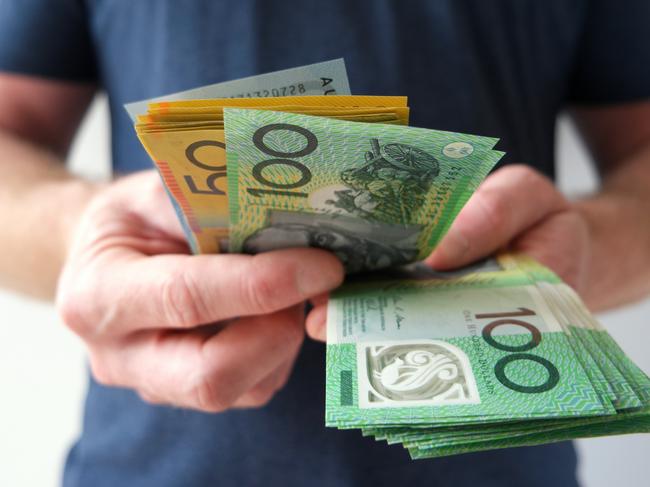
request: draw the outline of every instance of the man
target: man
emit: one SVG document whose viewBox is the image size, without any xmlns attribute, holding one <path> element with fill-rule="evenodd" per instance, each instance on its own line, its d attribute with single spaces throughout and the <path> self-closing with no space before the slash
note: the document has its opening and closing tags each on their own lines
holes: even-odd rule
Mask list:
<svg viewBox="0 0 650 487">
<path fill-rule="evenodd" d="M 155 173 L 148 171 L 98 186 L 71 177 L 61 164 L 83 112 L 97 89 L 107 90 L 111 107 L 114 171 L 122 174 L 152 167 L 133 132 L 121 104 L 196 86 L 344 56 L 355 93 L 410 95 L 412 125 L 498 136 L 508 157 L 475 194 L 428 262 L 439 270 L 465 265 L 506 245 L 525 251 L 551 267 L 580 292 L 592 309 L 605 309 L 645 296 L 650 290 L 650 40 L 646 25 L 650 4 L 644 1 L 535 0 L 394 2 L 386 1 L 275 2 L 233 1 L 5 0 L 0 3 L 0 163 L 0 275 L 4 285 L 46 298 L 56 294 L 63 321 L 86 341 L 92 372 L 82 436 L 69 455 L 64 481 L 65 486 L 280 485 L 441 485 L 470 486 L 575 485 L 575 453 L 568 443 L 412 462 L 401 449 L 362 438 L 358 433 L 327 430 L 323 427 L 323 345 L 303 338 L 303 303 L 309 299 L 316 305 L 305 322 L 310 336 L 324 339 L 325 294 L 342 282 L 342 267 L 332 255 L 313 249 L 275 251 L 258 255 L 189 256 L 181 231 Z M 559 110 L 569 107 L 604 177 L 601 192 L 574 203 L 567 202 L 552 186 L 554 121 Z"/>
</svg>

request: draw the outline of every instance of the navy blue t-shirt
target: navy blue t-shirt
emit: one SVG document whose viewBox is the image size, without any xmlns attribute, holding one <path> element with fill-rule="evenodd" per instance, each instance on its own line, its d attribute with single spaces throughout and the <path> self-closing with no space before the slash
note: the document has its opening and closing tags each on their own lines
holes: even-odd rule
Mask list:
<svg viewBox="0 0 650 487">
<path fill-rule="evenodd" d="M 553 177 L 554 127 L 557 113 L 571 103 L 594 105 L 629 101 L 650 96 L 650 1 L 486 0 L 375 1 L 135 0 L 0 0 L 0 70 L 66 80 L 92 82 L 108 94 L 111 111 L 113 164 L 116 172 L 125 173 L 152 167 L 135 134 L 122 104 L 202 85 L 340 57 L 346 60 L 352 91 L 357 94 L 409 95 L 412 125 L 501 137 L 499 148 L 509 153 L 502 163 L 525 162 Z M 576 456 L 570 443 L 489 452 L 415 462 L 401 448 L 362 437 L 357 431 L 337 431 L 324 428 L 324 346 L 309 341 L 303 348 L 289 383 L 264 409 L 208 414 L 144 404 L 133 391 L 103 387 L 90 381 L 81 438 L 68 455 L 64 483 L 67 487 L 283 485 L 343 486 L 355 485 L 506 486 L 575 486 Z"/>
</svg>

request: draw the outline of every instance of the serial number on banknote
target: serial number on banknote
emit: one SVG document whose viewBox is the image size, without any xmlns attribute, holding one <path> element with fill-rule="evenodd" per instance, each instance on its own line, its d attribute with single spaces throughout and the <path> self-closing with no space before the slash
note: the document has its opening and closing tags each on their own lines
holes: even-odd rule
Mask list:
<svg viewBox="0 0 650 487">
<path fill-rule="evenodd" d="M 328 86 L 334 81 L 330 78 L 319 78 L 321 79 L 272 88 L 252 91 L 244 93 L 240 93 L 232 96 L 229 98 L 255 98 L 276 97 L 291 96 L 317 92 L 324 95 L 332 95 L 336 94 L 336 90 Z"/>
<path fill-rule="evenodd" d="M 307 91 L 303 83 L 300 84 L 292 85 L 276 88 L 259 90 L 251 92 L 237 94 L 230 98 L 249 98 L 272 97 L 289 96 L 303 94 Z"/>
</svg>

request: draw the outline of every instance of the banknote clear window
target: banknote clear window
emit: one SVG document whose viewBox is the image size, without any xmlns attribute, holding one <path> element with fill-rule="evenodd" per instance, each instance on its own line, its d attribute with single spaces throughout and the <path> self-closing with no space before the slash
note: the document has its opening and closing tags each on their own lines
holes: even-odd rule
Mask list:
<svg viewBox="0 0 650 487">
<path fill-rule="evenodd" d="M 479 403 L 480 401 L 475 379 L 468 359 L 464 352 L 456 347 L 445 342 L 434 340 L 417 340 L 419 341 L 370 343 L 358 347 L 358 361 L 359 407 L 396 407 Z"/>
</svg>

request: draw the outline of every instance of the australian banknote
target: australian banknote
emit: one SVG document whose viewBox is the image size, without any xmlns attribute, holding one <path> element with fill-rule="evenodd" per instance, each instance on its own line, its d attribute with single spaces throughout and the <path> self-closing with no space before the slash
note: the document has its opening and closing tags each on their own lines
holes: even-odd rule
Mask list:
<svg viewBox="0 0 650 487">
<path fill-rule="evenodd" d="M 346 284 L 329 299 L 328 319 L 326 425 L 342 428 L 361 428 L 364 434 L 408 448 L 413 458 L 427 458 L 487 449 L 536 444 L 580 437 L 650 431 L 649 379 L 623 352 L 603 328 L 598 326 L 575 292 L 550 271 L 525 256 L 501 255 L 498 259 L 453 273 L 436 273 L 422 265 L 367 277 Z"/>
<path fill-rule="evenodd" d="M 157 101 L 167 101 L 235 97 L 239 98 L 248 97 L 258 98 L 263 97 L 278 97 L 308 95 L 350 95 L 350 89 L 344 60 L 339 58 L 334 60 L 272 72 L 254 76 L 217 83 L 179 92 L 126 104 L 125 108 L 134 123 L 138 115 L 146 113 L 149 103 Z"/>
<path fill-rule="evenodd" d="M 499 139 L 397 125 L 359 123 L 312 116 L 267 111 L 226 108 L 224 112 L 230 221 L 230 251 L 252 253 L 283 247 L 310 246 L 331 250 L 342 260 L 350 273 L 398 265 L 425 258 L 441 239 L 460 210 L 503 153 L 492 149 Z"/>
</svg>

